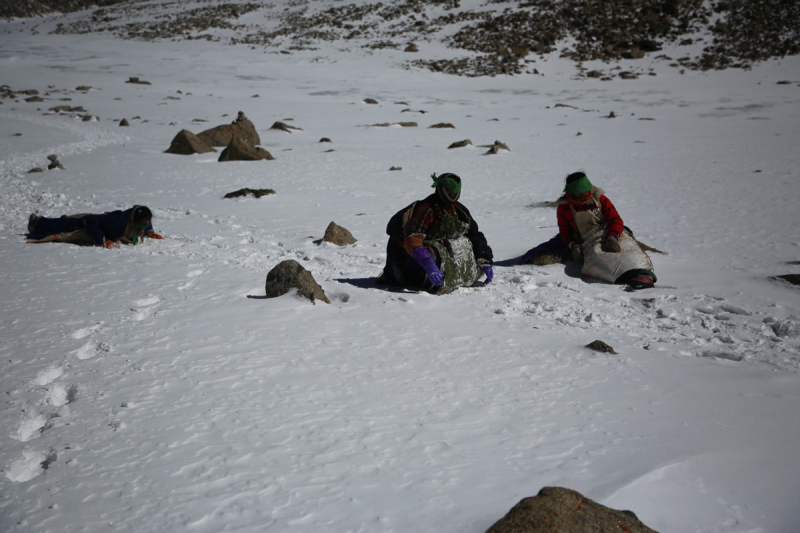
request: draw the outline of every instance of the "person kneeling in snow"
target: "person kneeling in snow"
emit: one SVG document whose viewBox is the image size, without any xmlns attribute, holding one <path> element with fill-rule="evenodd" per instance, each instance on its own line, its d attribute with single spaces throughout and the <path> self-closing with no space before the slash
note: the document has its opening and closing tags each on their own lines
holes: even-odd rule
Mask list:
<svg viewBox="0 0 800 533">
<path fill-rule="evenodd" d="M 470 286 L 484 274 L 488 285 L 493 279 L 492 261 L 493 255 L 485 237 L 465 206 L 460 203 L 461 178 L 451 172 L 438 176 L 434 173 L 431 177 L 436 191 L 423 200 L 415 202 L 398 212 L 390 219 L 386 231 L 390 238 L 387 245 L 387 261 L 378 283 L 390 285 L 399 285 L 440 294 L 452 291 L 459 287 Z"/>
<path fill-rule="evenodd" d="M 606 197 L 603 190 L 593 186 L 584 172 L 577 172 L 567 176 L 564 194 L 557 202 L 557 216 L 560 238 L 568 257 L 579 263 L 583 263 L 582 273 L 588 276 L 618 284 L 626 284 L 635 289 L 652 288 L 657 279 L 654 273 L 652 263 L 623 222 L 611 200 Z"/>
<path fill-rule="evenodd" d="M 119 242 L 136 245 L 144 237 L 163 239 L 163 237 L 153 232 L 151 210 L 145 206 L 136 206 L 124 211 L 119 210 L 101 214 L 66 215 L 59 218 L 49 218 L 30 214 L 28 225 L 28 243 L 62 242 L 85 245 L 96 245 L 108 248 L 119 248 Z"/>
</svg>

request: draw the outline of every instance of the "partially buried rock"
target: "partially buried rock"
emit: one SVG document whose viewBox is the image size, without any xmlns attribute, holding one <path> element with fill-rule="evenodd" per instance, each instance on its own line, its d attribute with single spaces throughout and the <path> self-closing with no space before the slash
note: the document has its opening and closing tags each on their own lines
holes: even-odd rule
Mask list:
<svg viewBox="0 0 800 533">
<path fill-rule="evenodd" d="M 221 154 L 218 160 L 219 162 L 234 161 L 247 161 L 270 160 L 274 160 L 274 157 L 266 150 L 260 147 L 253 146 L 238 137 L 233 137 L 228 145 Z"/>
<path fill-rule="evenodd" d="M 322 137 L 319 142 L 322 143 L 332 143 L 331 139 L 326 137 Z"/>
<path fill-rule="evenodd" d="M 455 129 L 455 126 L 450 123 L 438 123 L 429 127 L 429 129 L 434 128 L 439 129 L 446 128 L 450 128 Z"/>
<path fill-rule="evenodd" d="M 288 125 L 280 121 L 276 121 L 271 127 L 270 129 L 274 129 L 284 131 L 290 133 L 293 131 L 302 131 L 302 129 L 300 128 Z"/>
<path fill-rule="evenodd" d="M 244 188 L 237 191 L 231 192 L 226 194 L 223 198 L 233 198 L 245 196 L 251 193 L 255 198 L 259 198 L 266 195 L 276 194 L 275 190 L 269 189 L 256 189 Z"/>
<path fill-rule="evenodd" d="M 35 167 L 28 171 L 28 173 L 40 173 L 45 171 L 43 169 L 39 167 Z"/>
<path fill-rule="evenodd" d="M 32 103 L 40 102 L 44 102 L 44 99 L 38 96 L 33 96 L 28 98 L 27 99 L 26 97 L 25 102 Z"/>
<path fill-rule="evenodd" d="M 126 83 L 139 84 L 146 85 L 150 85 L 152 84 L 148 81 L 140 80 L 140 78 L 136 77 L 130 77 L 126 82 Z"/>
<path fill-rule="evenodd" d="M 588 348 L 602 353 L 606 353 L 617 354 L 617 352 L 609 345 L 600 340 L 596 340 L 585 346 Z"/>
<path fill-rule="evenodd" d="M 452 143 L 448 148 L 449 149 L 464 147 L 472 144 L 471 140 L 467 139 L 465 139 L 465 140 L 457 142 Z"/>
<path fill-rule="evenodd" d="M 252 146 L 256 146 L 261 144 L 259 136 L 253 123 L 247 118 L 243 112 L 239 111 L 236 120 L 230 124 L 222 125 L 209 129 L 197 134 L 197 137 L 210 146 L 215 147 L 225 147 L 229 145 L 233 137 L 238 137 Z"/>
<path fill-rule="evenodd" d="M 184 129 L 179 132 L 173 139 L 170 146 L 165 153 L 184 155 L 199 154 L 211 152 L 216 152 L 216 150 L 202 140 L 197 136 L 188 130 Z"/>
<path fill-rule="evenodd" d="M 285 260 L 280 263 L 267 274 L 265 289 L 267 298 L 274 298 L 284 295 L 294 288 L 298 289 L 297 295 L 302 297 L 307 298 L 314 304 L 316 300 L 320 300 L 330 304 L 331 303 L 320 286 L 314 279 L 311 273 L 296 261 L 292 260 Z"/>
<path fill-rule="evenodd" d="M 573 490 L 560 487 L 543 487 L 536 496 L 523 499 L 489 529 L 486 533 L 575 533 L 580 532 L 603 533 L 657 533 L 640 521 L 633 512 L 615 510 L 601 505 Z"/>
<path fill-rule="evenodd" d="M 364 103 L 369 104 L 378 104 L 378 102 L 374 99 L 370 98 L 366 98 L 365 100 L 364 98 Z"/>
<path fill-rule="evenodd" d="M 119 126 L 129 126 L 129 121 L 128 123 L 127 119 L 124 118 L 119 122 Z"/>
<path fill-rule="evenodd" d="M 344 246 L 356 243 L 357 241 L 353 236 L 351 232 L 333 222 L 331 222 L 327 228 L 324 236 L 322 240 L 325 242 L 330 242 L 339 246 Z"/>
<path fill-rule="evenodd" d="M 496 140 L 493 145 L 491 145 L 485 155 L 491 155 L 499 153 L 500 149 L 501 150 L 511 151 L 506 144 Z"/>
</svg>

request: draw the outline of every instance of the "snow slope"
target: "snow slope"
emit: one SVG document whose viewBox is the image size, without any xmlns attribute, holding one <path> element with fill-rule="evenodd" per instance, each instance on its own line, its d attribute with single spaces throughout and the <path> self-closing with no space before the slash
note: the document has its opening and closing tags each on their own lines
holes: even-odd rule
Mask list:
<svg viewBox="0 0 800 533">
<path fill-rule="evenodd" d="M 641 60 L 658 74 L 628 81 L 574 80 L 575 66 L 554 57 L 535 63 L 542 75 L 468 79 L 400 69 L 403 52 L 307 51 L 287 55 L 203 42 L 125 42 L 98 35 L 49 36 L 49 21 L 32 34 L 22 21 L 0 22 L 0 83 L 50 94 L 44 103 L 4 100 L 0 108 L 0 207 L 2 408 L 0 412 L 0 530 L 12 532 L 169 531 L 484 531 L 521 499 L 548 485 L 566 486 L 610 507 L 633 510 L 648 526 L 662 532 L 800 532 L 800 457 L 800 291 L 771 276 L 798 272 L 797 218 L 800 116 L 799 59 L 785 58 L 742 70 L 699 73 Z M 495 283 L 442 297 L 374 288 L 385 259 L 385 226 L 393 212 L 430 193 L 430 173 L 450 171 L 464 177 L 463 198 L 495 251 Z M 518 266 L 514 258 L 557 233 L 554 210 L 530 206 L 559 196 L 565 174 L 580 169 L 605 190 L 640 240 L 668 254 L 651 254 L 660 283 L 641 294 L 582 278 L 573 265 Z M 23 242 L 27 217 L 123 209 L 148 204 L 165 239 L 115 250 Z M 240 110 L 254 122 L 274 161 L 216 163 L 217 154 L 178 156 L 163 153 L 180 128 L 196 132 L 234 119 Z M 287 297 L 263 299 L 266 272 L 285 259 L 299 260 L 323 286 L 332 305 Z M 315 244 L 332 220 L 353 232 L 359 243 L 345 248 Z M 225 201 L 223 194 L 243 187 L 274 188 L 278 195 Z M 61 104 L 82 105 L 101 120 L 89 122 L 47 110 Z M 27 174 L 55 153 L 66 169 Z M 583 347 L 597 338 L 612 345 L 619 354 L 599 354 Z M 302 130 L 290 134 L 269 128 L 273 121 L 286 121 Z M 496 139 L 512 151 L 482 155 Z M 370 126 L 416 120 L 418 128 Z M 475 146 L 448 150 L 450 143 L 469 138 Z M 149 86 L 124 83 L 132 75 L 151 82 Z M 457 129 L 428 129 L 447 121 Z"/>
</svg>

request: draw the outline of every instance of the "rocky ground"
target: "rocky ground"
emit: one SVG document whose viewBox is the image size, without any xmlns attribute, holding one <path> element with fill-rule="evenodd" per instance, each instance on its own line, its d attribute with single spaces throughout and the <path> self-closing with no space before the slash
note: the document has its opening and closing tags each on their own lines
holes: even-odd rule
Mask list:
<svg viewBox="0 0 800 533">
<path fill-rule="evenodd" d="M 580 68 L 582 61 L 597 60 L 641 59 L 648 54 L 686 69 L 748 68 L 756 61 L 800 53 L 800 3 L 775 0 L 762 1 L 750 0 L 520 0 L 516 2 L 486 0 L 476 8 L 463 8 L 458 0 L 406 0 L 401 2 L 345 4 L 325 9 L 308 0 L 294 0 L 280 5 L 248 1 L 202 4 L 179 0 L 156 12 L 146 0 L 71 0 L 27 0 L 0 6 L 0 17 L 38 17 L 51 13 L 84 11 L 85 15 L 60 25 L 57 33 L 109 32 L 126 39 L 208 40 L 275 49 L 286 54 L 296 50 L 323 49 L 333 42 L 371 49 L 392 48 L 414 53 L 426 42 L 439 41 L 464 52 L 460 57 L 444 59 L 410 59 L 406 66 L 465 76 L 534 73 L 535 56 L 557 52 L 576 61 L 582 75 L 602 78 L 605 74 Z M 678 59 L 659 53 L 665 43 L 687 46 L 687 53 Z M 253 24 L 246 15 L 258 12 L 270 22 L 267 29 L 264 24 Z"/>
</svg>

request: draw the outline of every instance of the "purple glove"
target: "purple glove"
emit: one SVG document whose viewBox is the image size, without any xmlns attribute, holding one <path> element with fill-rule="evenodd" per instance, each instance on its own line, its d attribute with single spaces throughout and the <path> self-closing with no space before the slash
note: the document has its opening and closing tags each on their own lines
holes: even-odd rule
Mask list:
<svg viewBox="0 0 800 533">
<path fill-rule="evenodd" d="M 423 246 L 418 247 L 413 249 L 411 255 L 425 270 L 428 278 L 433 285 L 434 286 L 440 286 L 443 284 L 444 278 L 441 271 L 437 266 L 434 259 L 430 255 L 427 249 Z"/>
<path fill-rule="evenodd" d="M 488 265 L 485 265 L 481 267 L 481 268 L 485 275 L 486 275 L 486 279 L 484 283 L 487 284 L 491 283 L 493 279 L 493 271 L 492 267 Z"/>
</svg>

